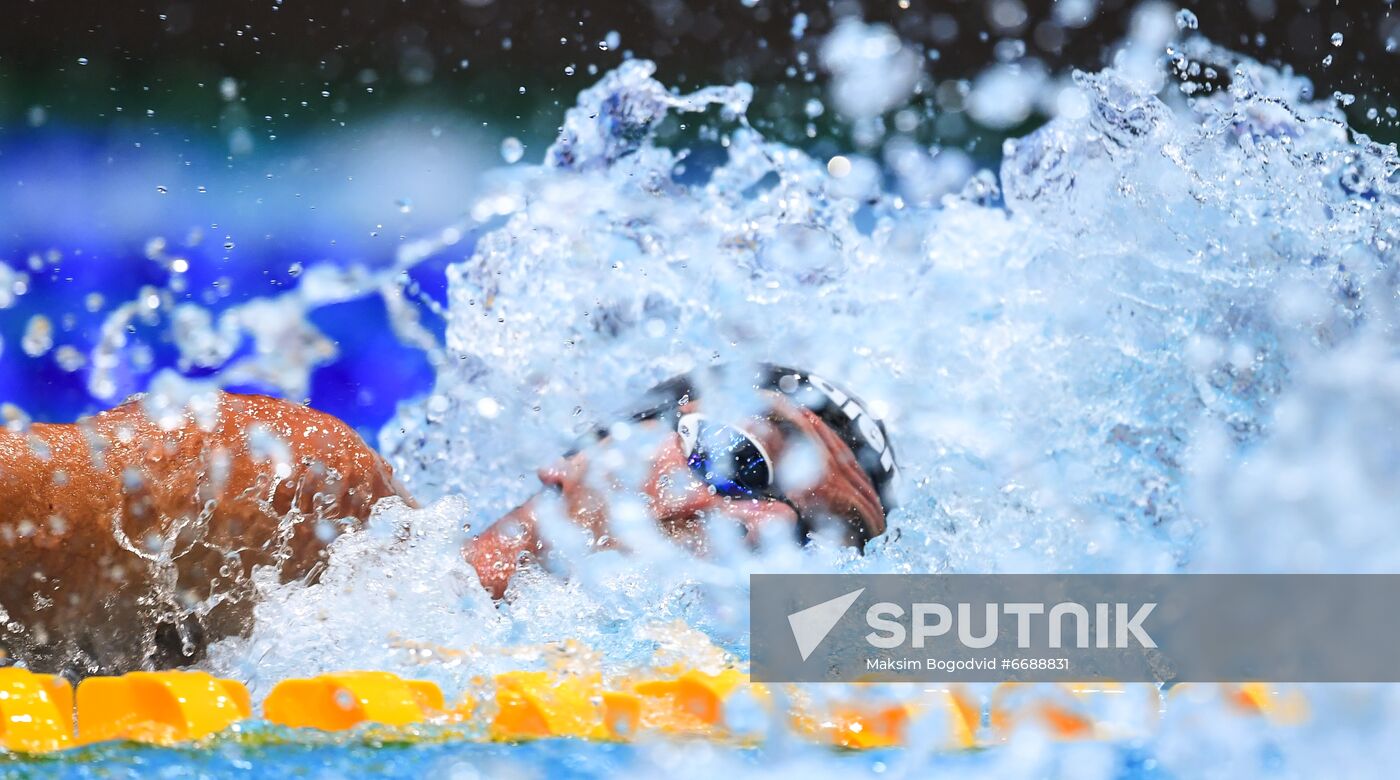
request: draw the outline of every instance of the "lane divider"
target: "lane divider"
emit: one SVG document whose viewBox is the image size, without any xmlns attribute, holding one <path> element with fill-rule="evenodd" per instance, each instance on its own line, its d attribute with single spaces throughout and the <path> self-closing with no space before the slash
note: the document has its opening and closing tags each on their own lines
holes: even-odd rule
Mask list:
<svg viewBox="0 0 1400 780">
<path fill-rule="evenodd" d="M 251 716 L 251 702 L 247 688 L 237 681 L 216 678 L 204 672 L 181 671 L 177 672 L 136 672 L 117 677 L 89 677 L 78 683 L 76 704 L 77 740 L 81 744 L 120 740 L 162 745 L 174 745 L 207 737 Z"/>
<path fill-rule="evenodd" d="M 506 672 L 479 684 L 489 695 L 482 707 L 469 697 L 449 704 L 436 684 L 377 671 L 350 671 L 279 682 L 263 701 L 262 721 L 284 727 L 339 732 L 371 724 L 392 728 L 426 725 L 477 724 L 463 736 L 509 742 L 558 737 L 625 742 L 645 733 L 711 739 L 743 744 L 760 741 L 765 722 L 778 718 L 799 735 L 816 742 L 852 749 L 894 747 L 913 739 L 940 739 L 948 749 L 964 749 L 1006 742 L 1021 728 L 1039 729 L 1057 739 L 1121 739 L 1149 733 L 1169 709 L 1189 718 L 1201 703 L 1280 725 L 1296 724 L 1306 717 L 1306 703 L 1296 689 L 1277 690 L 1263 683 L 1175 686 L 1162 696 L 1154 686 L 1036 684 L 1004 683 L 979 697 L 967 686 L 923 690 L 912 700 L 882 702 L 859 686 L 846 687 L 848 698 L 814 701 L 807 691 L 790 687 L 775 689 L 751 682 L 745 672 L 731 668 L 715 673 L 672 667 L 604 683 L 602 676 L 530 671 Z M 16 668 L 0 668 L 0 751 L 39 753 L 117 739 L 166 746 L 198 742 L 253 717 L 249 693 L 241 683 L 194 671 L 137 672 L 117 677 L 87 677 L 74 690 L 65 679 Z"/>
<path fill-rule="evenodd" d="M 0 749 L 21 752 L 44 752 L 68 748 L 74 744 L 72 723 L 73 693 L 68 681 L 53 675 L 33 674 L 24 669 L 0 668 Z"/>
<path fill-rule="evenodd" d="M 496 712 L 489 725 L 488 732 L 492 739 L 507 741 L 551 737 L 573 737 L 589 739 L 607 739 L 610 735 L 605 724 L 603 707 L 604 701 L 600 677 L 596 675 L 583 676 L 567 675 L 560 678 L 544 671 L 518 671 L 496 675 L 495 696 Z"/>
<path fill-rule="evenodd" d="M 264 701 L 263 718 L 271 723 L 296 728 L 314 728 L 326 731 L 344 731 L 366 723 L 390 726 L 405 726 L 448 715 L 442 692 L 436 684 L 427 681 L 405 680 L 391 673 L 372 671 L 352 671 L 302 679 L 290 679 L 279 682 Z"/>
<path fill-rule="evenodd" d="M 792 715 L 794 730 L 816 741 L 843 748 L 860 749 L 895 747 L 906 743 L 910 724 L 919 717 L 928 717 L 936 723 L 935 731 L 942 731 L 942 747 L 950 749 L 968 749 L 980 745 L 982 707 L 963 687 L 927 691 L 917 702 L 844 701 L 833 702 L 821 707 L 801 707 Z"/>
</svg>

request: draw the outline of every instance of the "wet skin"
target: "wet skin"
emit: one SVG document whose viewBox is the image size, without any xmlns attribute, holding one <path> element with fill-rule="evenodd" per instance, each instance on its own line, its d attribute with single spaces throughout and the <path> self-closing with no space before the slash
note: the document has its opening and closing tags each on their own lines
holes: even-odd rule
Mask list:
<svg viewBox="0 0 1400 780">
<path fill-rule="evenodd" d="M 0 606 L 10 619 L 0 621 L 0 645 L 40 668 L 61 662 L 80 672 L 167 665 L 187 661 L 184 639 L 192 639 L 195 652 L 206 641 L 240 632 L 251 618 L 251 569 L 262 564 L 277 566 L 283 581 L 311 574 L 333 535 L 362 521 L 379 498 L 404 494 L 387 463 L 340 420 L 312 409 L 263 396 L 222 394 L 203 427 L 187 415 L 165 431 L 134 401 L 71 425 L 36 424 L 21 434 L 0 427 Z M 214 606 L 197 622 L 181 619 L 180 613 L 215 596 Z M 280 469 L 264 441 L 284 442 Z M 186 637 L 174 629 L 183 622 Z"/>
<path fill-rule="evenodd" d="M 378 500 L 392 496 L 414 504 L 388 464 L 340 420 L 302 406 L 262 396 L 219 393 L 215 407 L 197 421 L 189 412 L 162 429 L 136 401 L 70 425 L 35 424 L 23 433 L 0 429 L 0 647 L 38 669 L 66 668 L 82 674 L 176 665 L 196 660 L 207 642 L 248 630 L 254 596 L 250 576 L 255 566 L 274 566 L 283 581 L 316 578 L 328 544 L 339 532 L 360 526 Z M 780 476 L 797 446 L 819 454 L 820 473 L 810 486 L 777 499 L 718 496 L 688 468 L 678 433 L 663 430 L 640 492 L 652 516 L 670 539 L 705 555 L 705 521 L 720 515 L 738 521 L 752 543 L 772 525 L 796 533 L 799 510 L 808 521 L 833 518 L 852 546 L 885 531 L 885 516 L 876 491 L 845 443 L 819 417 L 772 394 L 769 414 L 733 424 L 759 438 Z M 609 444 L 606 440 L 539 471 L 543 491 L 496 522 L 465 546 L 464 555 L 491 596 L 501 599 L 517 570 L 548 553 L 538 514 L 546 493 L 562 499 L 568 521 L 586 530 L 601 547 L 618 545 L 609 534 L 609 493 L 625 487 L 593 463 Z"/>
<path fill-rule="evenodd" d="M 662 435 L 662 442 L 650 460 L 648 475 L 640 490 L 652 516 L 669 537 L 700 554 L 705 554 L 705 519 L 723 515 L 740 522 L 750 543 L 757 543 L 760 534 L 776 523 L 797 534 L 799 510 L 807 520 L 834 520 L 850 546 L 862 545 L 861 527 L 870 538 L 884 533 L 886 518 L 876 490 L 847 445 L 812 411 L 792 405 L 772 392 L 770 414 L 732 423 L 755 436 L 775 461 L 776 473 L 782 476 L 787 454 L 804 445 L 820 455 L 820 473 L 809 487 L 786 494 L 787 502 L 771 498 L 730 498 L 716 493 L 688 468 L 680 436 L 673 431 Z M 487 528 L 466 546 L 465 555 L 492 597 L 502 598 L 515 572 L 547 553 L 547 544 L 541 533 L 539 513 L 547 491 L 559 494 L 571 522 L 585 529 L 602 548 L 618 544 L 609 534 L 608 491 L 627 489 L 610 475 L 595 473 L 591 450 L 584 450 L 538 472 L 544 490 Z M 685 413 L 702 410 L 694 403 L 680 409 Z"/>
</svg>

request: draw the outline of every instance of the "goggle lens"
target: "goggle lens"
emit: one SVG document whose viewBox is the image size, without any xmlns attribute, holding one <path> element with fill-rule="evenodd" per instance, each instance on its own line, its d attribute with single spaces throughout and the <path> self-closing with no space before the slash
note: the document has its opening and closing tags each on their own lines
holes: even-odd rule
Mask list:
<svg viewBox="0 0 1400 780">
<path fill-rule="evenodd" d="M 684 416 L 680 422 L 679 427 L 689 466 L 696 475 L 723 496 L 745 497 L 763 493 L 772 485 L 772 474 L 767 457 L 761 445 L 746 433 L 734 427 L 713 422 L 694 414 Z"/>
</svg>

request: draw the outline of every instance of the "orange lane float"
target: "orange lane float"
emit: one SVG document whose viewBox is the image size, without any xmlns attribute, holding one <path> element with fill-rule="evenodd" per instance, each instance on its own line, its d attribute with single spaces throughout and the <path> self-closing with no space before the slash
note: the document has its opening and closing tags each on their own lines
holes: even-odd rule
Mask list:
<svg viewBox="0 0 1400 780">
<path fill-rule="evenodd" d="M 958 686 L 943 690 L 932 690 L 915 700 L 883 703 L 855 700 L 835 702 L 819 707 L 808 706 L 793 716 L 792 723 L 796 730 L 818 741 L 849 749 L 887 748 L 906 744 L 910 725 L 919 717 L 940 718 L 939 727 L 946 731 L 946 746 L 953 749 L 977 747 L 982 711 L 980 704 L 965 690 Z"/>
<path fill-rule="evenodd" d="M 858 749 L 894 747 L 904 743 L 907 729 L 913 710 L 911 706 L 903 703 L 882 705 L 849 703 L 832 705 L 825 715 L 815 718 L 798 716 L 795 720 L 800 730 L 838 747 Z"/>
<path fill-rule="evenodd" d="M 1262 714 L 1272 721 L 1284 725 L 1296 725 L 1306 720 L 1308 711 L 1305 698 L 1297 686 L 1285 687 L 1259 682 L 1228 684 L 1223 686 L 1227 696 L 1243 711 Z"/>
<path fill-rule="evenodd" d="M 626 740 L 648 732 L 721 738 L 731 736 L 724 721 L 725 702 L 742 690 L 761 699 L 767 695 L 762 686 L 750 684 L 747 674 L 735 669 L 725 669 L 713 674 L 695 670 L 671 669 L 668 674 L 627 679 L 606 690 L 599 675 L 555 675 L 545 672 L 510 672 L 495 677 L 497 711 L 488 731 L 491 737 L 500 741 L 549 737 Z"/>
<path fill-rule="evenodd" d="M 0 668 L 0 750 L 23 752 L 44 752 L 68 748 L 74 744 L 73 727 L 73 693 L 70 684 L 59 676 L 31 673 L 27 669 L 12 668 Z"/>
<path fill-rule="evenodd" d="M 114 740 L 128 740 L 161 745 L 171 745 L 200 739 L 218 732 L 252 715 L 249 693 L 241 683 L 217 678 L 203 672 L 187 671 L 160 672 L 136 672 L 117 677 L 89 677 L 78 685 L 76 702 L 78 740 L 84 744 Z"/>
<path fill-rule="evenodd" d="M 610 735 L 605 724 L 605 705 L 600 675 L 556 675 L 541 671 L 516 671 L 495 676 L 495 696 L 496 712 L 488 728 L 489 737 L 496 740 L 507 741 L 553 737 L 572 737 L 588 739 L 608 739 Z"/>
<path fill-rule="evenodd" d="M 1194 706 L 1222 703 L 1231 711 L 1242 715 L 1260 717 L 1275 725 L 1286 726 L 1298 725 L 1307 719 L 1309 710 L 1306 699 L 1298 686 L 1282 685 L 1259 682 L 1204 684 L 1186 683 L 1174 685 L 1167 691 L 1165 708 L 1169 711 L 1188 711 Z"/>
<path fill-rule="evenodd" d="M 1040 727 L 1057 739 L 1071 740 L 1123 738 L 1146 735 L 1155 726 L 1160 716 L 1160 691 L 1150 683 L 1126 684 L 1108 682 L 1086 683 L 1031 683 L 1010 682 L 997 685 L 990 699 L 990 723 L 995 741 L 1007 741 L 1017 729 L 1028 725 Z M 1113 717 L 1103 717 L 1111 712 Z"/>
<path fill-rule="evenodd" d="M 618 733 L 619 738 L 646 731 L 703 736 L 722 736 L 727 734 L 724 709 L 727 701 L 742 691 L 764 702 L 768 698 L 766 689 L 761 685 L 751 683 L 747 674 L 736 669 L 725 669 L 714 674 L 693 670 L 672 670 L 674 675 L 633 681 L 629 691 L 637 697 L 638 716 L 629 733 Z"/>
<path fill-rule="evenodd" d="M 368 723 L 389 726 L 405 726 L 443 717 L 460 719 L 461 710 L 447 711 L 441 689 L 433 682 L 403 679 L 391 673 L 374 671 L 352 671 L 307 678 L 288 679 L 278 683 L 264 701 L 263 714 L 267 721 L 288 727 L 340 731 Z"/>
</svg>

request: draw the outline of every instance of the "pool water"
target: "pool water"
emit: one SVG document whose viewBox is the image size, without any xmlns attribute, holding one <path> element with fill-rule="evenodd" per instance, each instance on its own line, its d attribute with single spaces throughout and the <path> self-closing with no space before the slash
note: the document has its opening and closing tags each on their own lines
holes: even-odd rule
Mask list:
<svg viewBox="0 0 1400 780">
<path fill-rule="evenodd" d="M 993 777 L 1018 768 L 1007 763 L 1006 756 L 985 752 L 927 754 L 916 750 L 917 764 L 902 750 L 797 752 L 767 749 L 725 747 L 701 742 L 644 744 L 592 743 L 569 740 L 543 740 L 514 745 L 457 741 L 389 744 L 350 740 L 250 745 L 224 739 L 204 747 L 184 749 L 107 745 L 78 750 L 61 758 L 27 762 L 0 760 L 0 777 L 82 778 L 221 777 L 246 776 L 252 768 L 264 776 L 301 777 L 372 776 L 390 778 L 443 778 L 447 780 L 474 780 L 478 778 L 607 778 L 657 776 L 688 778 L 713 777 L 725 772 L 787 776 L 800 773 L 808 777 L 897 776 L 938 772 Z M 1098 777 L 1127 779 L 1163 777 L 1152 760 L 1131 745 L 1114 745 L 1103 752 L 1079 756 L 1081 770 L 1109 770 Z M 1075 748 L 1065 748 L 1065 762 L 1076 761 Z"/>
<path fill-rule="evenodd" d="M 893 139 L 880 152 L 819 159 L 764 137 L 745 118 L 754 91 L 742 83 L 682 93 L 657 80 L 651 63 L 632 59 L 579 94 L 557 141 L 532 164 L 482 177 L 465 219 L 405 244 L 387 267 L 309 267 L 285 291 L 212 310 L 156 292 L 105 314 L 114 334 L 141 327 L 165 333 L 188 370 L 155 372 L 153 391 L 181 400 L 251 376 L 298 396 L 324 357 L 319 311 L 370 297 L 384 305 L 385 330 L 420 354 L 432 388 L 398 405 L 376 441 L 423 507 L 384 502 L 365 531 L 341 537 L 317 586 L 263 579 L 252 635 L 213 646 L 205 668 L 247 682 L 257 700 L 278 680 L 349 668 L 386 669 L 464 691 L 476 677 L 541 664 L 540 646 L 572 639 L 590 649 L 589 664 L 606 675 L 675 662 L 701 666 L 746 652 L 748 574 L 762 571 L 975 572 L 1393 571 L 1400 562 L 1400 190 L 1397 153 L 1348 127 L 1335 98 L 1318 98 L 1306 80 L 1217 47 L 1163 7 L 1147 6 L 1110 68 L 1052 82 L 996 78 L 974 86 L 989 107 L 1031 88 L 1057 90 L 1057 117 L 1005 146 L 999 171 L 972 172 L 968 160 Z M 658 538 L 625 490 L 612 495 L 619 536 L 635 554 L 597 553 L 564 530 L 554 537 L 550 572 L 520 578 L 505 605 L 495 606 L 461 564 L 462 540 L 534 491 L 533 473 L 626 399 L 669 375 L 714 361 L 770 359 L 798 365 L 855 387 L 887 422 L 903 468 L 903 505 L 863 557 L 821 539 L 805 551 L 770 543 L 751 553 L 716 529 L 712 557 L 698 561 Z M 1054 741 L 1030 731 L 987 751 L 953 752 L 915 744 L 902 751 L 845 753 L 792 741 L 778 728 L 759 750 L 687 742 L 371 745 L 353 741 L 251 745 L 235 740 L 189 750 L 104 746 L 0 770 L 86 776 L 232 774 L 249 768 L 320 777 L 379 771 L 389 776 L 812 775 L 957 773 L 1093 777 L 1349 774 L 1399 743 L 1393 687 L 1307 687 L 1311 720 L 1292 730 L 1241 719 L 1210 704 L 1135 743 Z M 852 80 L 869 67 L 912 67 L 885 30 L 860 25 L 842 31 Z M 150 366 L 150 354 L 117 337 L 94 348 L 90 385 L 105 392 Z M 658 126 L 694 122 L 706 156 L 657 142 Z M 414 288 L 413 271 L 449 255 L 441 301 Z M 640 434 L 617 444 L 620 481 L 641 483 L 629 464 L 652 443 Z M 888 97 L 836 89 L 849 112 Z"/>
</svg>

